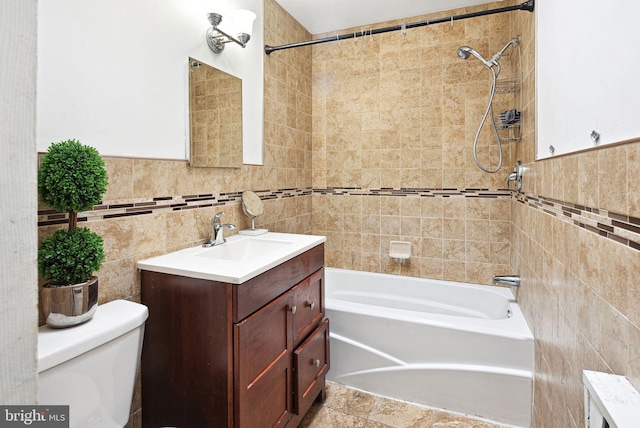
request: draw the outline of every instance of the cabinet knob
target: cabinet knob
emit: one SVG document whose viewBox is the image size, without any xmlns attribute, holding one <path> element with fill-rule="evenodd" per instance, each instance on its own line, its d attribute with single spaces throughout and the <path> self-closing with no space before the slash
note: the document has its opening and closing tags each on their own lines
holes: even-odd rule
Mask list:
<svg viewBox="0 0 640 428">
<path fill-rule="evenodd" d="M 312 309 L 312 311 L 315 307 L 315 302 L 309 302 L 308 304 L 310 309 Z"/>
<path fill-rule="evenodd" d="M 313 366 L 317 367 L 321 367 L 320 366 L 321 361 L 318 359 L 314 359 L 312 362 Z"/>
<path fill-rule="evenodd" d="M 292 314 L 295 314 L 297 309 L 296 305 L 291 305 L 289 309 Z"/>
</svg>

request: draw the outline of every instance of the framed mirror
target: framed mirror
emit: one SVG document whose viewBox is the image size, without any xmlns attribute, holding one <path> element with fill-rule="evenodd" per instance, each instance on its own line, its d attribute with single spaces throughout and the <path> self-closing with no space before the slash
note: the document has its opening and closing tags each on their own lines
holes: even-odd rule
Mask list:
<svg viewBox="0 0 640 428">
<path fill-rule="evenodd" d="M 243 161 L 242 104 L 242 80 L 193 58 L 189 58 L 189 94 L 190 166 L 195 167 L 208 167 L 241 168 Z"/>
</svg>

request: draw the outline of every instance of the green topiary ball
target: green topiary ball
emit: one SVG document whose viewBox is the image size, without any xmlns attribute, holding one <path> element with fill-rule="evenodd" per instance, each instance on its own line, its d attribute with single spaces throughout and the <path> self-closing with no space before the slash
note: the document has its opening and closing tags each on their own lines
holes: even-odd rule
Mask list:
<svg viewBox="0 0 640 428">
<path fill-rule="evenodd" d="M 52 143 L 42 161 L 38 174 L 38 189 L 42 202 L 55 209 L 62 212 L 78 212 L 90 210 L 95 205 L 100 203 L 105 192 L 108 181 L 104 162 L 95 148 L 83 145 L 76 140 L 73 139 L 56 143 Z"/>
<path fill-rule="evenodd" d="M 94 272 L 98 271 L 105 256 L 103 249 L 103 239 L 98 235 L 87 228 L 78 228 L 71 230 L 58 230 L 51 236 L 43 240 L 38 253 L 38 268 L 41 275 L 44 279 L 48 280 L 50 285 L 61 285 L 78 284 L 88 281 Z"/>
</svg>

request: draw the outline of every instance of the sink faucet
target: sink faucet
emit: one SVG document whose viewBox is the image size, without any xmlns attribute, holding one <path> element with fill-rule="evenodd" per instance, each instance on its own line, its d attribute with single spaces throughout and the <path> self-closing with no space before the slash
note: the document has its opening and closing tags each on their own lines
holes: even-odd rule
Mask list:
<svg viewBox="0 0 640 428">
<path fill-rule="evenodd" d="M 223 229 L 226 228 L 230 230 L 235 230 L 236 226 L 232 224 L 222 224 L 220 221 L 220 217 L 224 215 L 224 212 L 219 212 L 215 214 L 212 220 L 212 230 L 211 239 L 204 243 L 202 247 L 210 247 L 220 245 L 225 243 L 226 241 L 223 234 Z"/>
</svg>

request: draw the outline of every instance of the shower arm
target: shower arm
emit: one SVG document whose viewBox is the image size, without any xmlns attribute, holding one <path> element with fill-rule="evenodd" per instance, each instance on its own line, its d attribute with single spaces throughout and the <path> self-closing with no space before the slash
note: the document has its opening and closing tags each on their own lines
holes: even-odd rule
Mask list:
<svg viewBox="0 0 640 428">
<path fill-rule="evenodd" d="M 265 53 L 268 55 L 275 51 L 306 46 L 362 37 L 394 31 L 403 31 L 407 29 L 442 23 L 447 23 L 459 20 L 481 16 L 520 10 L 531 12 L 534 11 L 535 4 L 534 0 L 528 0 L 523 3 L 516 5 L 482 11 L 475 12 L 430 20 L 421 21 L 388 27 L 344 34 L 323 38 L 288 44 L 276 46 L 265 45 Z"/>
<path fill-rule="evenodd" d="M 498 65 L 498 61 L 504 53 L 511 45 L 520 43 L 520 39 L 521 38 L 517 37 L 515 38 L 510 40 L 499 52 L 495 54 L 489 62 Z"/>
</svg>

